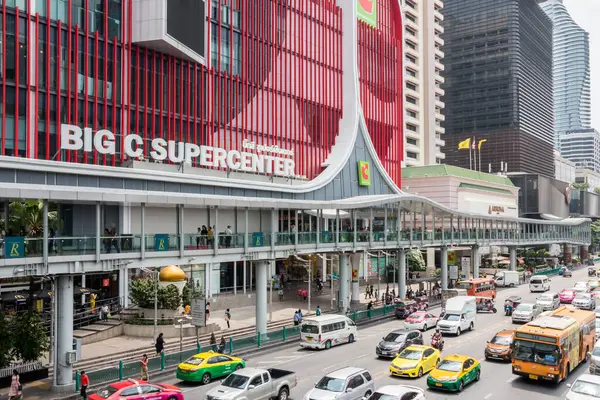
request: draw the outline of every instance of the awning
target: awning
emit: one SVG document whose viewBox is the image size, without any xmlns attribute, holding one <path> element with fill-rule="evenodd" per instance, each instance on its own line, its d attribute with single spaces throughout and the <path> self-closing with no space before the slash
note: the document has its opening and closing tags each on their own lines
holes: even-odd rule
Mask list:
<svg viewBox="0 0 600 400">
<path fill-rule="evenodd" d="M 10 292 L 2 294 L 0 298 L 1 302 L 23 302 L 27 301 L 29 297 L 29 293 L 25 291 L 26 292 Z M 34 300 L 49 300 L 52 296 L 52 291 L 48 290 L 41 290 L 34 293 Z M 80 287 L 74 287 L 74 296 L 87 295 L 99 292 L 98 290 L 88 288 Z"/>
</svg>

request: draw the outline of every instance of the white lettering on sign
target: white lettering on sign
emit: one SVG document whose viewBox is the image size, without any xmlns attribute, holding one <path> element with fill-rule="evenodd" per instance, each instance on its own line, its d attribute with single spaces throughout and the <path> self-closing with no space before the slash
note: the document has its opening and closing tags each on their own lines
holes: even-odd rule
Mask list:
<svg viewBox="0 0 600 400">
<path fill-rule="evenodd" d="M 209 146 L 201 146 L 191 143 L 168 141 L 161 138 L 151 140 L 149 155 L 154 161 L 161 161 L 168 160 L 173 163 L 191 163 L 195 160 L 200 167 L 212 167 L 240 171 L 274 175 L 285 177 L 296 177 L 295 170 L 294 152 L 277 146 L 265 146 L 244 140 L 242 144 L 243 151 L 225 149 Z M 73 125 L 63 124 L 61 128 L 61 149 L 88 152 L 96 151 L 101 154 L 112 155 L 116 154 L 116 137 L 110 130 L 99 130 L 94 134 L 91 128 L 81 128 Z M 138 158 L 144 155 L 144 140 L 140 135 L 130 134 L 124 137 L 123 146 L 123 151 L 129 158 Z"/>
</svg>

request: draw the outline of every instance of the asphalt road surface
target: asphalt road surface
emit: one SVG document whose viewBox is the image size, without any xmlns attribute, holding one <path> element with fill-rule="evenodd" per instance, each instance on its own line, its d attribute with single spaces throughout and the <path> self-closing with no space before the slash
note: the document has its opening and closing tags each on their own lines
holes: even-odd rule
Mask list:
<svg viewBox="0 0 600 400">
<path fill-rule="evenodd" d="M 453 354 L 468 355 L 481 361 L 481 381 L 470 384 L 459 396 L 465 399 L 482 400 L 559 399 L 563 400 L 568 389 L 566 384 L 572 382 L 580 375 L 588 371 L 588 364 L 581 364 L 569 378 L 558 385 L 547 383 L 530 381 L 512 374 L 510 363 L 486 361 L 484 357 L 484 349 L 487 341 L 491 339 L 495 333 L 503 329 L 515 327 L 501 309 L 505 298 L 512 295 L 522 296 L 524 302 L 534 302 L 539 293 L 530 293 L 526 284 L 516 288 L 500 289 L 498 295 L 498 303 L 499 309 L 497 314 L 485 313 L 478 314 L 475 331 L 463 333 L 460 337 L 445 337 L 445 346 L 442 356 Z M 402 327 L 402 321 L 394 320 L 382 324 L 359 328 L 358 337 L 355 343 L 338 346 L 326 351 L 307 350 L 295 347 L 253 357 L 247 357 L 247 366 L 263 368 L 276 367 L 296 372 L 298 379 L 298 386 L 291 391 L 291 399 L 300 400 L 324 374 L 346 366 L 366 367 L 374 378 L 376 388 L 386 385 L 412 385 L 427 389 L 426 375 L 419 379 L 409 379 L 390 377 L 388 368 L 390 360 L 378 359 L 375 355 L 375 346 L 389 331 Z M 216 386 L 218 382 L 203 386 L 189 384 L 179 381 L 174 377 L 164 382 L 178 385 L 184 390 L 186 398 L 203 400 L 207 391 Z M 574 273 L 572 278 L 557 276 L 551 278 L 551 292 L 558 292 L 564 288 L 571 288 L 577 280 L 587 281 L 587 267 Z M 430 390 L 426 390 L 426 399 L 448 399 L 458 395 Z M 433 330 L 429 330 L 424 336 L 425 342 L 429 344 Z"/>
</svg>

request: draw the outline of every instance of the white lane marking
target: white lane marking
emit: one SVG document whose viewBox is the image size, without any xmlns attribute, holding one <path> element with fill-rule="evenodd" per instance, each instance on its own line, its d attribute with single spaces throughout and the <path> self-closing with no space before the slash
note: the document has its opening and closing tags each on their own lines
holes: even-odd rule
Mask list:
<svg viewBox="0 0 600 400">
<path fill-rule="evenodd" d="M 511 383 L 517 379 L 518 377 L 516 376 L 514 377 L 513 377 L 507 380 L 506 383 Z"/>
<path fill-rule="evenodd" d="M 334 364 L 327 366 L 321 370 L 324 372 L 327 372 L 332 370 L 341 365 L 349 364 L 348 363 L 348 361 L 344 361 L 344 362 Z M 366 357 L 371 353 L 366 353 L 355 357 L 353 361 Z"/>
<path fill-rule="evenodd" d="M 490 398 L 491 396 L 492 398 L 492 395 L 494 394 L 491 393 L 487 394 L 484 398 L 484 400 L 486 400 Z"/>
<path fill-rule="evenodd" d="M 270 361 L 258 361 L 257 364 L 269 364 L 275 362 L 272 360 L 268 360 Z"/>
<path fill-rule="evenodd" d="M 300 357 L 298 356 L 278 356 L 274 358 L 276 359 L 296 359 L 306 356 L 310 355 L 311 354 L 307 354 L 305 355 Z"/>
</svg>

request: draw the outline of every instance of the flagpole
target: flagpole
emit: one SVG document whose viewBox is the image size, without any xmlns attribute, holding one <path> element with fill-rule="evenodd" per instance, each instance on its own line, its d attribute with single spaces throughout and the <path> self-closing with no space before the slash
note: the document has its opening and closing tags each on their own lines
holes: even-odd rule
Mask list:
<svg viewBox="0 0 600 400">
<path fill-rule="evenodd" d="M 469 155 L 470 160 L 469 169 L 472 170 L 472 147 L 473 146 L 469 145 Z"/>
<path fill-rule="evenodd" d="M 481 149 L 480 146 L 478 151 L 479 153 L 479 172 L 483 171 L 482 170 L 481 161 Z"/>
</svg>

